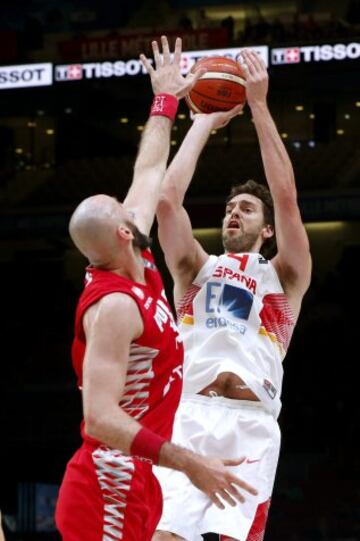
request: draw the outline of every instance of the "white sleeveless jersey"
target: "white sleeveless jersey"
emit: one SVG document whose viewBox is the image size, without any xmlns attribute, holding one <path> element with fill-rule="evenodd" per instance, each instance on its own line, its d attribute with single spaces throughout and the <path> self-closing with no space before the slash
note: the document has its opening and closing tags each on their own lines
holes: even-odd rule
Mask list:
<svg viewBox="0 0 360 541">
<path fill-rule="evenodd" d="M 238 375 L 263 403 L 266 408 L 277 418 L 281 408 L 280 398 L 283 375 L 282 361 L 287 350 L 294 326 L 295 320 L 274 267 L 271 262 L 265 259 L 259 253 L 242 253 L 240 254 L 225 254 L 218 257 L 210 256 L 177 307 L 180 333 L 184 342 L 185 354 L 183 392 L 188 393 L 197 393 L 213 382 L 220 373 L 229 372 Z"/>
</svg>

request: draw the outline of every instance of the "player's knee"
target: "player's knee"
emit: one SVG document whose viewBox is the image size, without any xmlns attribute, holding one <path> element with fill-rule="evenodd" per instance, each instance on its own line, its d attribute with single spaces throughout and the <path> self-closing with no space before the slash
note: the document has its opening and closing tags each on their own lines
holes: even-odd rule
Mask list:
<svg viewBox="0 0 360 541">
<path fill-rule="evenodd" d="M 156 531 L 152 538 L 152 541 L 187 541 L 182 537 L 180 537 L 175 534 L 169 532 L 161 531 Z"/>
</svg>

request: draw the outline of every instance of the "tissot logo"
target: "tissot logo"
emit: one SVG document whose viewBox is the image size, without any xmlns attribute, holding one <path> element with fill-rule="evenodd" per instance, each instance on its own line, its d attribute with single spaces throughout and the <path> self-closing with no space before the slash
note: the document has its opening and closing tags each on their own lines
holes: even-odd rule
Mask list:
<svg viewBox="0 0 360 541">
<path fill-rule="evenodd" d="M 46 86 L 52 84 L 52 63 L 42 63 L 40 64 L 30 64 L 10 66 L 0 68 L 0 89 L 20 88 L 27 87 Z"/>
<path fill-rule="evenodd" d="M 360 43 L 354 42 L 353 43 L 345 44 L 341 43 L 332 45 L 328 44 L 322 45 L 308 45 L 299 47 L 285 48 L 276 48 L 271 50 L 271 63 L 274 65 L 289 64 L 304 62 L 304 63 L 317 62 L 324 62 L 335 60 L 337 61 L 358 59 L 360 56 Z"/>
<path fill-rule="evenodd" d="M 132 76 L 147 73 L 140 60 L 135 59 L 127 61 L 103 62 L 95 62 L 78 64 L 64 65 L 59 65 L 55 67 L 55 81 L 70 81 L 86 79 L 87 80 L 114 77 L 122 77 L 128 75 Z"/>
</svg>

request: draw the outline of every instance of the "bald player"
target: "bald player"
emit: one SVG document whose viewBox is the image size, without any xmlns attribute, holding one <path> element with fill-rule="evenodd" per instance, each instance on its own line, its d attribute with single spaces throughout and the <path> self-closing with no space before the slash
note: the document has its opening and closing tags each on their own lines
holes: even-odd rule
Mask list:
<svg viewBox="0 0 360 541">
<path fill-rule="evenodd" d="M 308 240 L 299 210 L 293 167 L 267 106 L 268 76 L 265 65 L 255 52 L 244 51 L 247 99 L 258 137 L 264 168 L 269 187 L 250 181 L 234 187 L 227 200 L 222 229 L 224 253 L 218 257 L 207 254 L 203 247 L 194 239 L 189 218 L 183 206 L 184 197 L 194 172 L 198 158 L 212 130 L 225 125 L 229 118 L 223 113 L 197 115 L 177 154 L 168 169 L 162 188 L 162 194 L 157 214 L 159 225 L 159 239 L 175 284 L 174 292 L 180 329 L 185 351 L 183 395 L 175 419 L 173 441 L 193 451 L 208 454 L 220 454 L 225 451 L 233 457 L 245 449 L 247 461 L 235 470 L 258 488 L 257 498 L 248 498 L 245 504 L 227 508 L 220 514 L 216 506 L 192 486 L 182 472 L 159 469 L 158 474 L 164 494 L 164 511 L 153 541 L 197 541 L 207 532 L 216 533 L 221 541 L 262 541 L 274 482 L 280 446 L 280 432 L 277 420 L 281 407 L 282 365 L 311 275 L 311 260 Z M 269 248 L 273 245 L 276 228 L 277 254 L 269 254 Z"/>
<path fill-rule="evenodd" d="M 166 38 L 162 36 L 162 60 L 157 43 L 153 42 L 155 70 L 144 56 L 142 60 L 150 75 L 155 96 L 150 117 L 146 125 L 135 164 L 133 182 L 123 204 L 106 195 L 96 195 L 83 201 L 72 215 L 69 228 L 71 237 L 77 247 L 89 260 L 85 287 L 77 306 L 72 354 L 74 368 L 82 394 L 84 419 L 81 429 L 83 443 L 68 464 L 57 501 L 56 523 L 64 541 L 150 541 L 161 514 L 162 502 L 160 487 L 152 471 L 152 463 L 182 471 L 211 500 L 223 508 L 218 499 L 219 492 L 230 505 L 245 501 L 240 489 L 256 494 L 255 490 L 229 471 L 228 465 L 237 465 L 243 462 L 242 458 L 229 461 L 202 457 L 170 443 L 174 415 L 179 401 L 182 383 L 183 349 L 161 279 L 149 249 L 149 233 L 153 221 L 169 151 L 170 132 L 179 99 L 186 94 L 200 74 L 183 78 L 180 73 L 181 40 L 177 39 L 173 61 Z"/>
</svg>

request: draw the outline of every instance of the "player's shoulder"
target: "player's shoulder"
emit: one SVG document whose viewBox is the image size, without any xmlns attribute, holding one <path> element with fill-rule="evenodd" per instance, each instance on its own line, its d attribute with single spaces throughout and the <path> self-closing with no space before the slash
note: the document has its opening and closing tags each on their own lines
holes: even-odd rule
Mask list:
<svg viewBox="0 0 360 541">
<path fill-rule="evenodd" d="M 107 294 L 102 297 L 87 310 L 88 314 L 92 314 L 98 319 L 107 319 L 112 322 L 115 318 L 118 321 L 122 320 L 127 321 L 125 320 L 138 312 L 138 307 L 134 298 L 127 292 L 116 291 Z"/>
</svg>

